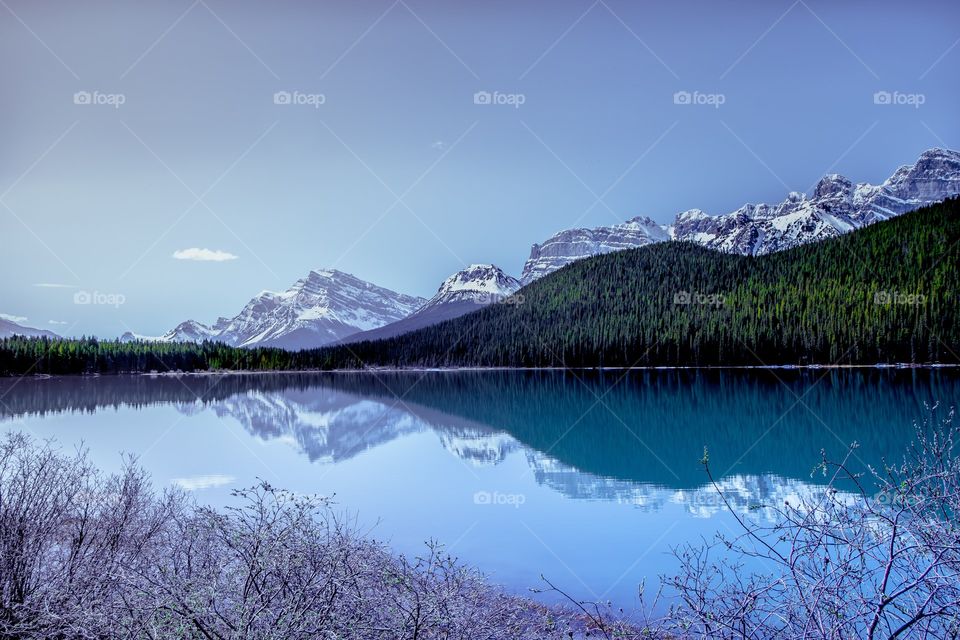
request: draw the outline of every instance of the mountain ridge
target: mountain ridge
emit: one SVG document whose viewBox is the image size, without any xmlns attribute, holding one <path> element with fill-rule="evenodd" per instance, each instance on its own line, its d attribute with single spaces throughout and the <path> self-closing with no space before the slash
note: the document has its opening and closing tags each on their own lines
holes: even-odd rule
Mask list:
<svg viewBox="0 0 960 640">
<path fill-rule="evenodd" d="M 15 335 L 19 335 L 29 337 L 38 337 L 59 338 L 60 336 L 54 332 L 48 330 L 25 326 L 17 322 L 0 317 L 0 338 L 11 337 Z"/>
<path fill-rule="evenodd" d="M 173 342 L 221 341 L 233 347 L 273 346 L 294 350 L 392 337 L 466 315 L 488 304 L 509 299 L 519 289 L 571 263 L 592 256 L 672 241 L 689 242 L 729 254 L 763 255 L 838 236 L 960 194 L 960 152 L 935 147 L 923 152 L 915 163 L 901 166 L 881 184 L 856 183 L 837 173 L 827 174 L 814 187 L 811 196 L 794 191 L 778 204 L 748 203 L 731 212 L 713 217 L 699 208 L 677 213 L 672 223 L 660 224 L 646 216 L 637 216 L 612 226 L 563 230 L 532 246 L 519 281 L 491 264 L 473 264 L 445 279 L 431 300 L 396 293 L 333 269 L 315 269 L 284 292 L 264 291 L 252 298 L 236 316 L 219 318 L 212 326 L 193 320 L 184 321 L 160 337 L 146 337 L 127 332 L 120 339 Z"/>
<path fill-rule="evenodd" d="M 220 317 L 215 324 L 209 326 L 194 320 L 184 321 L 162 336 L 150 340 L 162 342 L 194 342 L 212 340 L 239 347 L 272 346 L 294 350 L 322 346 L 342 339 L 352 334 L 382 326 L 406 317 L 424 304 L 424 299 L 399 293 L 373 284 L 336 269 L 315 269 L 283 292 L 263 291 L 255 296 L 232 318 Z"/>
<path fill-rule="evenodd" d="M 819 180 L 811 196 L 792 191 L 786 199 L 774 205 L 748 203 L 729 213 L 713 216 L 697 208 L 677 213 L 672 224 L 659 224 L 644 215 L 613 226 L 562 230 L 541 243 L 534 243 L 519 280 L 525 285 L 572 262 L 586 257 L 669 240 L 688 241 L 721 251 L 746 255 L 760 255 L 839 235 L 960 194 L 960 152 L 941 148 L 933 148 L 923 152 L 914 164 L 901 166 L 881 184 L 855 183 L 840 174 L 828 174 Z"/>
</svg>

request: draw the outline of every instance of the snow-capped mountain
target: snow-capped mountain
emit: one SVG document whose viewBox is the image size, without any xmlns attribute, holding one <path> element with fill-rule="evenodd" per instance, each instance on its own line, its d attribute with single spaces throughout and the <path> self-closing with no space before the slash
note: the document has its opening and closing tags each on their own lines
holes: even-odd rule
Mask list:
<svg viewBox="0 0 960 640">
<path fill-rule="evenodd" d="M 0 318 L 0 338 L 7 338 L 16 335 L 28 337 L 42 337 L 55 338 L 59 337 L 56 333 L 47 330 L 28 327 L 4 318 Z"/>
<path fill-rule="evenodd" d="M 216 330 L 192 319 L 179 324 L 173 329 L 160 336 L 147 336 L 128 331 L 122 334 L 119 339 L 122 343 L 139 341 L 154 342 L 199 342 L 218 339 Z M 220 318 L 217 323 L 227 322 L 227 319 Z"/>
<path fill-rule="evenodd" d="M 441 285 L 435 295 L 413 314 L 398 321 L 379 328 L 351 335 L 342 341 L 347 343 L 388 338 L 464 315 L 490 304 L 510 301 L 512 296 L 521 286 L 518 280 L 508 275 L 497 266 L 490 264 L 473 264 L 447 278 Z"/>
<path fill-rule="evenodd" d="M 685 489 L 678 489 L 655 484 L 634 482 L 583 472 L 535 450 L 527 450 L 525 454 L 527 462 L 537 482 L 571 498 L 628 504 L 646 512 L 658 512 L 671 505 L 678 505 L 695 517 L 708 518 L 727 510 L 728 506 L 740 513 L 749 513 L 768 522 L 775 522 L 777 518 L 776 508 L 788 503 L 796 507 L 813 504 L 824 495 L 826 488 L 808 481 L 769 474 L 736 474 L 719 478 L 716 482 Z M 851 499 L 853 495 L 841 494 L 840 499 Z"/>
<path fill-rule="evenodd" d="M 200 342 L 204 340 L 215 338 L 217 334 L 216 330 L 201 323 L 193 320 L 187 320 L 159 338 L 163 341 L 177 341 Z M 228 322 L 226 318 L 219 318 L 215 326 Z"/>
<path fill-rule="evenodd" d="M 427 425 L 401 407 L 396 407 L 342 392 L 315 389 L 311 391 L 291 391 L 268 393 L 250 390 L 213 403 L 196 402 L 177 407 L 184 414 L 210 407 L 220 418 L 229 417 L 235 419 L 250 433 L 266 441 L 275 439 L 285 441 L 315 462 L 333 463 L 351 458 L 365 451 L 403 436 L 427 430 Z"/>
<path fill-rule="evenodd" d="M 442 305 L 458 302 L 467 301 L 483 305 L 502 301 L 517 291 L 521 286 L 519 281 L 492 264 L 473 264 L 449 277 L 442 283 L 437 292 L 418 312 Z"/>
<path fill-rule="evenodd" d="M 837 173 L 826 176 L 816 185 L 812 195 L 794 192 L 778 204 L 749 204 L 724 215 L 710 216 L 698 208 L 680 213 L 671 225 L 658 225 L 648 217 L 635 218 L 623 224 L 599 228 L 566 230 L 533 247 L 523 270 L 521 282 L 526 284 L 578 259 L 598 254 L 643 246 L 655 242 L 670 240 L 690 241 L 720 251 L 749 255 L 759 255 L 789 248 L 808 242 L 830 238 L 960 194 L 960 151 L 932 149 L 923 153 L 915 164 L 903 166 L 880 185 L 853 182 Z"/>
<path fill-rule="evenodd" d="M 269 392 L 249 390 L 216 401 L 195 401 L 178 404 L 176 409 L 188 416 L 210 409 L 219 417 L 235 419 L 251 434 L 265 441 L 282 441 L 308 457 L 312 463 L 333 464 L 351 459 L 362 453 L 414 434 L 433 433 L 446 451 L 477 469 L 502 464 L 512 455 L 521 455 L 537 483 L 572 499 L 621 503 L 655 513 L 676 504 L 696 517 L 710 517 L 726 509 L 728 504 L 739 512 L 757 515 L 771 521 L 775 514 L 771 506 L 808 504 L 823 494 L 824 488 L 806 481 L 767 474 L 728 475 L 711 484 L 682 488 L 602 476 L 577 469 L 535 449 L 527 447 L 507 432 L 449 414 L 406 403 L 400 406 L 345 392 L 315 389 Z M 717 492 L 718 488 L 724 493 L 725 503 Z"/>
<path fill-rule="evenodd" d="M 344 272 L 330 269 L 312 271 L 284 292 L 265 291 L 254 297 L 235 317 L 218 319 L 211 327 L 189 319 L 157 339 L 164 341 L 200 341 L 206 339 L 221 341 L 234 346 L 272 346 L 293 349 L 313 348 L 337 341 L 355 333 L 376 328 L 408 316 L 423 305 L 425 299 L 397 293 L 362 280 Z"/>
<path fill-rule="evenodd" d="M 527 284 L 580 258 L 643 246 L 648 244 L 669 240 L 669 233 L 649 217 L 639 216 L 620 224 L 608 227 L 572 229 L 559 232 L 541 244 L 534 244 L 522 271 L 521 282 Z"/>
</svg>

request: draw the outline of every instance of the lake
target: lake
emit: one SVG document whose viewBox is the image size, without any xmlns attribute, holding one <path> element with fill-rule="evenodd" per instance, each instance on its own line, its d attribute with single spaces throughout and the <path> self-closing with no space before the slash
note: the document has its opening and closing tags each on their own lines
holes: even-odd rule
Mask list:
<svg viewBox="0 0 960 640">
<path fill-rule="evenodd" d="M 205 503 L 229 504 L 231 489 L 252 485 L 258 477 L 292 491 L 334 495 L 339 508 L 355 516 L 359 527 L 405 554 L 418 554 L 432 538 L 515 593 L 542 586 L 541 573 L 579 599 L 610 601 L 628 610 L 637 606 L 638 583 L 655 589 L 658 574 L 673 572 L 672 546 L 737 531 L 735 521 L 709 485 L 700 461 L 707 446 L 713 471 L 733 507 L 753 518 L 769 518 L 769 505 L 817 491 L 824 478 L 812 472 L 823 450 L 837 458 L 856 440 L 855 467 L 899 459 L 930 404 L 955 405 L 960 401 L 960 375 L 952 370 L 825 369 L 821 370 L 684 370 L 577 372 L 525 371 L 133 376 L 0 380 L 0 427 L 57 439 L 65 448 L 84 444 L 102 469 L 117 470 L 124 454 L 135 455 L 160 486 L 180 486 Z"/>
</svg>

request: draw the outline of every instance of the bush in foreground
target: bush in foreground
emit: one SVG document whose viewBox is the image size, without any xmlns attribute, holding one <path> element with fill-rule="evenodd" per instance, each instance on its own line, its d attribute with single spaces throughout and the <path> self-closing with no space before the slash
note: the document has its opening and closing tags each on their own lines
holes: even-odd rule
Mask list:
<svg viewBox="0 0 960 640">
<path fill-rule="evenodd" d="M 822 462 L 819 468 L 828 478 L 826 490 L 779 505 L 763 505 L 777 513 L 772 525 L 731 509 L 743 528 L 740 536 L 718 538 L 716 545 L 682 547 L 676 551 L 682 567 L 677 575 L 663 578 L 670 609 L 659 620 L 639 611 L 642 629 L 615 618 L 609 606 L 569 599 L 570 608 L 550 607 L 505 593 L 431 543 L 424 557 L 412 560 L 394 555 L 381 544 L 362 535 L 324 499 L 291 494 L 264 483 L 235 493 L 235 505 L 222 511 L 197 505 L 180 491 L 154 492 L 147 476 L 131 459 L 117 475 L 105 475 L 94 468 L 83 451 L 70 455 L 16 433 L 0 440 L 0 638 L 192 638 L 212 639 L 380 638 L 441 639 L 698 637 L 703 638 L 960 638 L 960 462 L 952 413 L 942 420 L 924 423 L 903 461 L 864 478 L 852 472 L 855 446 L 841 463 Z M 567 594 L 547 580 L 548 590 Z"/>
<path fill-rule="evenodd" d="M 7 638 L 200 638 L 212 639 L 381 638 L 453 639 L 564 638 L 587 634 L 592 623 L 589 617 L 511 596 L 486 583 L 478 573 L 456 562 L 433 543 L 424 557 L 412 561 L 392 554 L 381 544 L 360 535 L 323 499 L 293 495 L 264 483 L 235 493 L 237 505 L 222 511 L 194 504 L 181 492 L 154 493 L 146 474 L 131 461 L 119 475 L 104 475 L 94 468 L 83 451 L 70 455 L 16 433 L 0 442 L 0 636 Z M 621 627 L 606 624 L 603 634 Z"/>
<path fill-rule="evenodd" d="M 683 570 L 665 581 L 682 599 L 669 616 L 669 626 L 684 635 L 714 638 L 938 638 L 960 638 L 960 459 L 957 455 L 957 434 L 952 411 L 938 422 L 934 409 L 929 420 L 918 426 L 916 440 L 901 463 L 861 476 L 850 470 L 858 466 L 855 445 L 841 463 L 824 460 L 818 469 L 830 479 L 826 490 L 811 497 L 769 506 L 777 513 L 772 525 L 762 524 L 746 515 L 738 515 L 742 535 L 719 537 L 716 546 L 686 546 L 677 551 Z M 709 459 L 703 459 L 709 476 Z M 711 557 L 718 550 L 721 560 Z M 853 485 L 856 490 L 838 490 Z"/>
</svg>

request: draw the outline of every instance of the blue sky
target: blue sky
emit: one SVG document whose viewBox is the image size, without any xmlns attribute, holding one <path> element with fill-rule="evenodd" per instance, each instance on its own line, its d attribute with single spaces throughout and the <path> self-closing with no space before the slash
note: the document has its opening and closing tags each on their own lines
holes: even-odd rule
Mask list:
<svg viewBox="0 0 960 640">
<path fill-rule="evenodd" d="M 3 239 L 0 311 L 57 332 L 114 336 L 127 330 L 156 335 L 188 317 L 208 321 L 235 312 L 260 289 L 283 289 L 312 268 L 332 266 L 405 293 L 430 296 L 445 277 L 470 262 L 493 262 L 517 276 L 532 244 L 565 227 L 610 224 L 642 213 L 662 222 L 693 206 L 718 215 L 750 201 L 780 201 L 789 190 L 808 191 L 825 172 L 839 172 L 859 181 L 880 181 L 930 146 L 959 147 L 960 6 L 953 2 L 701 2 L 392 0 L 300 2 L 3 0 L 0 4 L 4 140 L 0 158 L 0 229 Z M 914 104 L 874 104 L 877 91 L 895 92 Z M 74 304 L 79 291 L 99 294 L 102 304 Z M 704 104 L 674 104 L 676 92 L 687 92 Z M 496 93 L 495 104 L 475 104 L 477 92 Z"/>
</svg>

